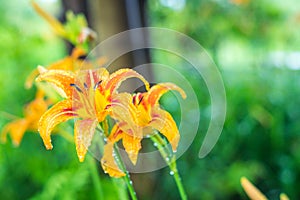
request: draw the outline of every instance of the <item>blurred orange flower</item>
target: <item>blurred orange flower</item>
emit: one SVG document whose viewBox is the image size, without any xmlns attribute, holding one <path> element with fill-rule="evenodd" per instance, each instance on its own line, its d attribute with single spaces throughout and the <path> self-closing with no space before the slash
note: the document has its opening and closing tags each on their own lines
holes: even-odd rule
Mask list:
<svg viewBox="0 0 300 200">
<path fill-rule="evenodd" d="M 74 48 L 71 55 L 46 67 L 48 69 L 56 69 L 74 71 L 79 70 L 83 62 L 84 61 L 80 59 L 80 57 L 86 55 L 86 53 L 83 49 L 79 48 Z M 30 88 L 31 88 L 35 78 L 40 74 L 36 68 L 35 70 L 33 70 L 27 78 L 25 82 L 25 88 L 29 89 Z"/>
<path fill-rule="evenodd" d="M 5 126 L 4 127 L 1 133 L 1 141 L 5 143 L 7 139 L 7 135 L 9 132 L 13 143 L 15 146 L 19 146 L 24 134 L 27 130 L 33 131 L 37 131 L 38 127 L 38 122 L 40 118 L 47 109 L 50 104 L 50 101 L 44 99 L 44 94 L 42 91 L 38 91 L 34 100 L 29 103 L 29 104 L 25 106 L 24 113 L 24 118 L 17 119 L 9 123 Z"/>
</svg>

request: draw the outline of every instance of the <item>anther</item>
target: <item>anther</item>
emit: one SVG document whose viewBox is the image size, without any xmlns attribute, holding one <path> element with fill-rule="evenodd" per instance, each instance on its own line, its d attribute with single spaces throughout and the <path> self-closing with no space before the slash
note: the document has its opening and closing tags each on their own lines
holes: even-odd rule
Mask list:
<svg viewBox="0 0 300 200">
<path fill-rule="evenodd" d="M 88 89 L 88 87 L 86 83 L 84 81 L 84 88 L 87 89 Z"/>
<path fill-rule="evenodd" d="M 99 81 L 95 84 L 94 89 L 95 90 L 98 88 L 102 81 L 101 79 L 100 81 Z"/>
<path fill-rule="evenodd" d="M 143 99 L 145 97 L 143 96 L 142 96 L 139 101 L 137 105 L 139 105 Z"/>
<path fill-rule="evenodd" d="M 72 83 L 71 82 L 70 86 L 73 87 L 79 92 L 84 93 L 82 91 L 76 84 Z"/>
</svg>

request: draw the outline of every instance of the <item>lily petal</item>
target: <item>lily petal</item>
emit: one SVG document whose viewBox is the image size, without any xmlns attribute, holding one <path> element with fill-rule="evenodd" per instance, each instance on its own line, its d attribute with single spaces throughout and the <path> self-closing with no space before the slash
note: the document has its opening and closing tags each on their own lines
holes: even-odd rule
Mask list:
<svg viewBox="0 0 300 200">
<path fill-rule="evenodd" d="M 119 129 L 120 127 L 123 131 L 128 133 L 130 129 L 133 129 L 132 131 L 134 131 L 130 134 L 132 134 L 137 131 L 133 128 L 136 126 L 137 118 L 136 119 L 137 115 L 136 116 L 137 111 L 135 107 L 131 102 L 132 102 L 132 96 L 128 93 L 123 92 L 125 93 L 116 94 L 112 96 L 112 100 L 110 109 L 110 113 L 111 117 L 120 122 L 123 124 L 119 124 Z"/>
<path fill-rule="evenodd" d="M 122 142 L 125 149 L 131 161 L 134 165 L 136 164 L 139 151 L 140 150 L 142 146 L 141 145 L 141 140 L 144 138 L 140 137 L 137 137 L 124 133 L 122 138 Z"/>
<path fill-rule="evenodd" d="M 77 153 L 78 157 L 80 162 L 83 162 L 89 146 L 91 145 L 91 142 L 95 132 L 95 129 L 97 125 L 97 120 L 85 119 L 83 120 L 77 120 L 75 123 L 74 136 Z"/>
<path fill-rule="evenodd" d="M 145 101 L 152 106 L 156 105 L 163 94 L 164 94 L 170 90 L 175 90 L 179 92 L 184 99 L 186 98 L 186 94 L 185 93 L 181 88 L 176 85 L 172 83 L 160 83 L 162 84 L 158 84 L 152 87 L 151 88 L 146 94 L 145 97 Z"/>
<path fill-rule="evenodd" d="M 115 92 L 118 87 L 119 87 L 122 82 L 129 78 L 133 78 L 134 77 L 140 79 L 145 84 L 146 90 L 149 90 L 149 86 L 150 88 L 148 81 L 141 75 L 135 71 L 131 69 L 121 69 L 117 71 L 110 75 L 110 77 L 106 85 L 106 87 L 105 89 L 110 91 L 110 93 L 111 93 Z"/>
<path fill-rule="evenodd" d="M 118 166 L 114 158 L 114 144 L 115 143 L 109 142 L 104 146 L 104 152 L 103 156 L 101 160 L 101 164 L 103 169 L 105 173 L 107 173 L 112 177 L 116 177 L 116 178 L 125 176 L 125 174 Z"/>
<path fill-rule="evenodd" d="M 131 134 L 125 132 L 118 126 L 124 126 L 123 125 L 123 121 L 121 125 L 121 123 L 118 123 L 113 127 L 111 132 L 108 138 L 109 142 L 114 143 L 115 143 L 121 139 L 124 147 L 132 163 L 135 165 L 137 160 L 139 150 L 141 149 L 141 140 L 143 139 L 142 134 L 136 134 L 134 131 L 132 134 L 132 129 L 130 129 Z"/>
<path fill-rule="evenodd" d="M 157 130 L 167 138 L 170 143 L 172 147 L 172 150 L 175 152 L 177 148 L 179 140 L 180 140 L 180 135 L 177 126 L 170 113 L 161 109 L 157 106 L 155 106 L 152 110 L 151 116 L 152 114 L 152 121 L 148 125 Z"/>
<path fill-rule="evenodd" d="M 73 89 L 71 85 L 73 82 L 74 84 L 74 75 L 73 73 L 62 70 L 48 70 L 40 66 L 38 68 L 40 72 L 40 74 L 36 79 L 36 81 L 46 81 L 53 84 L 58 93 L 62 95 L 63 97 L 72 98 Z"/>
<path fill-rule="evenodd" d="M 50 136 L 52 131 L 56 125 L 63 122 L 76 117 L 77 115 L 72 109 L 72 101 L 70 100 L 66 100 L 59 102 L 53 106 L 46 112 L 42 115 L 39 121 L 38 128 L 40 135 L 42 138 L 45 146 L 48 150 L 53 148 L 52 143 L 51 145 L 51 140 Z"/>
<path fill-rule="evenodd" d="M 10 134 L 12 141 L 15 146 L 19 146 L 20 143 L 23 137 L 25 132 L 28 127 L 28 121 L 25 119 L 20 119 L 13 121 L 8 124 L 4 127 L 2 132 L 1 133 L 1 140 L 2 142 L 6 142 L 6 138 L 8 133 L 10 132 Z"/>
</svg>

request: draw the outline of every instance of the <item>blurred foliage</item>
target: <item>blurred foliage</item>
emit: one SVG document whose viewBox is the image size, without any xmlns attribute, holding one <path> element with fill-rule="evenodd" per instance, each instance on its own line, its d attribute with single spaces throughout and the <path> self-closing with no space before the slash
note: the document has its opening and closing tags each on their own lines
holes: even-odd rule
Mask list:
<svg viewBox="0 0 300 200">
<path fill-rule="evenodd" d="M 298 108 L 300 101 L 299 77 L 300 73 L 296 68 L 300 67 L 299 63 L 294 60 L 289 60 L 288 55 L 299 51 L 300 40 L 299 27 L 299 21 L 300 7 L 296 1 L 274 1 L 230 0 L 226 1 L 210 0 L 178 0 L 174 1 L 160 0 L 155 0 L 148 3 L 149 25 L 159 27 L 170 28 L 190 36 L 205 48 L 218 66 L 223 78 L 226 90 L 227 100 L 227 119 L 221 137 L 211 153 L 203 159 L 198 159 L 198 153 L 208 126 L 210 118 L 210 97 L 204 81 L 189 70 L 188 64 L 176 56 L 160 51 L 152 51 L 154 62 L 172 66 L 181 72 L 191 83 L 194 88 L 202 88 L 198 95 L 201 112 L 201 121 L 197 136 L 190 148 L 178 161 L 178 167 L 181 173 L 183 181 L 190 199 L 247 199 L 240 186 L 240 176 L 246 176 L 251 180 L 271 199 L 277 199 L 281 192 L 287 193 L 291 199 L 300 199 L 300 193 L 298 189 L 300 185 L 300 155 L 299 151 L 300 141 L 300 112 Z M 157 199 L 175 199 L 178 195 L 174 184 L 166 169 L 160 171 L 157 180 L 162 186 L 156 188 Z M 270 57 L 272 53 L 278 51 L 285 55 L 284 61 L 278 61 L 278 57 Z M 172 104 L 166 107 L 176 107 Z"/>
</svg>

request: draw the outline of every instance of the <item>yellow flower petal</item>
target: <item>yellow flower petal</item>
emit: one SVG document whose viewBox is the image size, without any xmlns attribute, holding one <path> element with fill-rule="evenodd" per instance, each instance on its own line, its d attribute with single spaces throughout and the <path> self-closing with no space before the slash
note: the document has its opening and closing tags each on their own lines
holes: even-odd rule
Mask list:
<svg viewBox="0 0 300 200">
<path fill-rule="evenodd" d="M 122 136 L 123 132 L 122 129 L 121 131 L 118 125 L 116 125 L 118 124 L 114 125 L 112 129 L 110 135 L 109 133 L 108 142 L 111 143 L 115 143 L 119 141 L 121 138 L 122 140 Z"/>
<path fill-rule="evenodd" d="M 176 90 L 181 94 L 182 98 L 186 99 L 186 95 L 185 93 L 181 88 L 176 85 L 172 83 L 161 83 L 151 87 L 151 89 L 146 93 L 145 98 L 145 100 L 144 101 L 148 103 L 148 104 L 152 106 L 158 103 L 159 100 L 161 96 L 170 90 Z"/>
<path fill-rule="evenodd" d="M 133 106 L 132 101 L 132 95 L 124 92 L 125 93 L 115 94 L 110 98 L 112 99 L 111 106 L 109 111 L 112 118 L 123 123 L 122 127 L 120 126 L 119 126 L 123 131 L 128 132 L 127 128 L 128 129 L 133 129 L 134 126 L 137 126 L 137 114 L 136 116 L 137 111 L 135 107 Z"/>
<path fill-rule="evenodd" d="M 241 184 L 245 191 L 249 197 L 250 199 L 255 200 L 267 200 L 266 196 L 259 191 L 246 177 L 242 177 L 241 180 Z"/>
<path fill-rule="evenodd" d="M 36 81 L 46 81 L 53 84 L 55 87 L 55 88 L 63 97 L 72 98 L 73 89 L 71 85 L 72 84 L 74 83 L 74 75 L 73 73 L 62 70 L 48 70 L 40 66 L 39 68 L 40 74 L 36 79 Z"/>
<path fill-rule="evenodd" d="M 101 160 L 101 164 L 103 169 L 105 173 L 107 173 L 112 177 L 116 177 L 116 178 L 120 177 L 125 176 L 125 174 L 118 166 L 114 158 L 114 145 L 112 142 L 108 142 L 104 147 L 104 152 L 103 156 Z"/>
<path fill-rule="evenodd" d="M 43 114 L 39 121 L 38 128 L 40 135 L 42 138 L 46 149 L 52 149 L 53 147 L 51 143 L 51 139 L 50 136 L 53 129 L 58 124 L 73 118 L 77 116 L 77 115 L 72 109 L 72 101 L 70 100 L 65 100 L 60 102 L 59 102 L 53 106 L 46 112 Z"/>
<path fill-rule="evenodd" d="M 146 90 L 149 90 L 149 84 L 144 77 L 135 71 L 131 69 L 121 69 L 117 71 L 110 75 L 108 82 L 107 82 L 105 90 L 109 90 L 111 92 L 109 93 L 114 93 L 117 88 L 119 87 L 122 82 L 129 78 L 134 78 L 132 77 L 139 78 L 145 84 Z"/>
<path fill-rule="evenodd" d="M 139 151 L 141 148 L 142 147 L 141 144 L 142 137 L 137 137 L 124 133 L 122 138 L 122 142 L 125 149 L 132 163 L 135 165 L 137 161 Z"/>
<path fill-rule="evenodd" d="M 77 153 L 78 157 L 80 162 L 83 162 L 89 146 L 91 145 L 91 142 L 95 132 L 95 129 L 98 123 L 97 120 L 85 119 L 83 120 L 78 120 L 75 122 L 74 137 Z"/>
<path fill-rule="evenodd" d="M 19 120 L 15 120 L 7 124 L 3 129 L 1 133 L 1 140 L 2 142 L 6 142 L 6 138 L 8 133 L 10 132 L 10 134 L 12 141 L 15 146 L 19 146 L 20 143 L 23 137 L 25 132 L 28 127 L 28 121 L 25 119 L 17 119 Z"/>
<path fill-rule="evenodd" d="M 178 144 L 178 143 L 180 139 L 180 135 L 176 124 L 172 117 L 168 112 L 163 110 L 158 107 L 160 106 L 155 106 L 152 110 L 151 117 L 152 115 L 152 121 L 148 125 L 157 130 L 167 138 L 170 143 L 172 147 L 173 151 L 176 151 Z"/>
<path fill-rule="evenodd" d="M 120 123 L 117 123 L 112 129 L 112 130 L 108 138 L 108 141 L 111 143 L 115 143 L 121 139 L 124 147 L 132 163 L 135 165 L 137 160 L 139 150 L 141 149 L 141 141 L 143 138 L 141 132 L 139 133 L 134 132 L 130 129 L 131 134 L 125 132 L 119 127 Z M 122 126 L 124 125 L 122 121 Z"/>
</svg>

